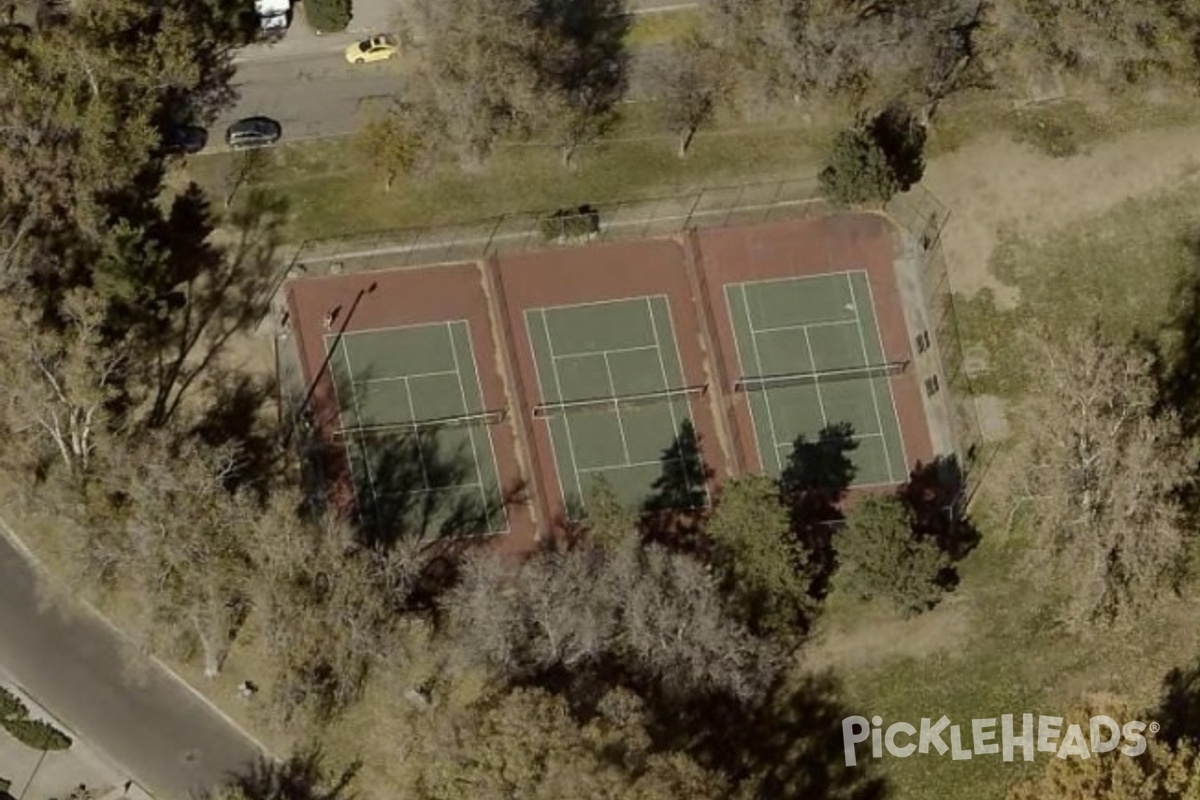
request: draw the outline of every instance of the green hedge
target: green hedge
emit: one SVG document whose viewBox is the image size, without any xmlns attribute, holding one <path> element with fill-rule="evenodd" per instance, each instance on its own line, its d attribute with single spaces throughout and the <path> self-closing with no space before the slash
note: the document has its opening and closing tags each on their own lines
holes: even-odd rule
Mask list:
<svg viewBox="0 0 1200 800">
<path fill-rule="evenodd" d="M 0 726 L 21 743 L 38 750 L 65 750 L 70 748 L 72 744 L 71 738 L 45 721 L 29 719 L 27 707 L 12 693 L 0 686 Z"/>
<path fill-rule="evenodd" d="M 59 751 L 69 749 L 72 745 L 72 739 L 48 723 L 40 720 L 21 719 L 23 720 L 5 720 L 2 724 L 6 731 L 16 739 L 27 746 L 38 750 Z"/>
</svg>

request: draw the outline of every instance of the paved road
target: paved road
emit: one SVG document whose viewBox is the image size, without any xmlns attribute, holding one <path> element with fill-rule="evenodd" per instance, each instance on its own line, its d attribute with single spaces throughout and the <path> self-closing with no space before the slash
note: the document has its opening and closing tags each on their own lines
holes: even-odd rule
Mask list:
<svg viewBox="0 0 1200 800">
<path fill-rule="evenodd" d="M 210 139 L 215 147 L 221 147 L 224 129 L 231 122 L 244 116 L 263 115 L 280 121 L 287 140 L 343 135 L 355 132 L 372 103 L 386 103 L 388 98 L 404 91 L 405 75 L 399 62 L 352 65 L 347 63 L 342 54 L 347 36 L 320 42 L 323 49 L 304 52 L 281 51 L 273 55 L 257 54 L 238 63 L 234 86 L 239 94 L 239 102 L 217 120 Z M 665 53 L 660 46 L 638 50 L 631 65 L 629 99 L 637 100 L 653 92 L 653 63 Z"/>
<path fill-rule="evenodd" d="M 258 756 L 257 746 L 161 669 L 150 665 L 133 675 L 124 656 L 122 639 L 92 614 L 83 612 L 68 616 L 41 607 L 34 573 L 23 557 L 0 535 L 0 668 L 42 705 L 160 798 L 185 798 L 192 790 L 212 786 Z"/>
</svg>

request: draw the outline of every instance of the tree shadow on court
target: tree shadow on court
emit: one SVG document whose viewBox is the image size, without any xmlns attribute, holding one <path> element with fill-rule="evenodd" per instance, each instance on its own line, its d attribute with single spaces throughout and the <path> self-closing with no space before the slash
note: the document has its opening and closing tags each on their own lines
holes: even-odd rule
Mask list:
<svg viewBox="0 0 1200 800">
<path fill-rule="evenodd" d="M 715 472 L 704 461 L 700 437 L 691 420 L 683 420 L 671 444 L 661 454 L 662 469 L 641 509 L 643 526 L 648 536 L 676 548 L 691 550 L 698 547 L 702 538 L 700 528 L 703 516 L 709 502 L 708 485 Z"/>
<path fill-rule="evenodd" d="M 454 448 L 443 448 L 439 434 L 445 426 L 422 428 L 419 434 L 397 435 L 372 446 L 370 485 L 364 475 L 356 476 L 356 519 L 362 539 L 368 544 L 389 547 L 403 537 L 429 542 L 475 537 L 492 531 L 491 522 L 507 512 L 507 506 L 524 500 L 524 487 L 510 487 L 497 497 L 481 497 L 478 493 L 454 488 L 475 482 L 477 475 L 474 455 L 466 441 Z"/>
<path fill-rule="evenodd" d="M 858 446 L 850 423 L 830 423 L 812 442 L 802 435 L 796 439 L 788 462 L 780 476 L 781 495 L 790 512 L 793 531 L 808 553 L 813 575 L 810 591 L 815 598 L 822 599 L 828 592 L 830 579 L 836 567 L 836 555 L 833 545 L 833 534 L 845 519 L 840 506 L 856 475 L 856 468 L 849 456 Z"/>
<path fill-rule="evenodd" d="M 868 750 L 860 752 L 857 766 L 846 766 L 840 721 L 854 712 L 841 705 L 839 683 L 827 674 L 781 680 L 763 700 L 749 704 L 732 697 L 707 695 L 680 701 L 664 697 L 651 698 L 652 736 L 663 747 L 687 751 L 704 766 L 721 771 L 738 784 L 737 796 L 768 798 L 775 800 L 805 800 L 818 797 L 827 800 L 883 800 L 891 794 Z"/>
</svg>

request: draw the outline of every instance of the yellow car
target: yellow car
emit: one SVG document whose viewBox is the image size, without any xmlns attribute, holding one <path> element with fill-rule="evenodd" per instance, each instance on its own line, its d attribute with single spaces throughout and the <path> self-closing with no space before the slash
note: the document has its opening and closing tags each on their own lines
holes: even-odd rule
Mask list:
<svg viewBox="0 0 1200 800">
<path fill-rule="evenodd" d="M 392 36 L 384 34 L 374 36 L 366 40 L 350 45 L 345 52 L 346 61 L 356 64 L 392 59 L 398 54 L 398 41 Z"/>
</svg>

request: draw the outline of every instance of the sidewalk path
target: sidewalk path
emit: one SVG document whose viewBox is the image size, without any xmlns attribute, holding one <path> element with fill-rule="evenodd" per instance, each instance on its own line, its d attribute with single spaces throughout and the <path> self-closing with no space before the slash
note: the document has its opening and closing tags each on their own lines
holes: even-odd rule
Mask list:
<svg viewBox="0 0 1200 800">
<path fill-rule="evenodd" d="M 260 749 L 240 730 L 167 671 L 153 662 L 137 670 L 130 669 L 125 639 L 90 610 L 65 615 L 55 608 L 45 608 L 37 588 L 39 577 L 26 559 L 0 531 L 0 669 L 37 701 L 158 798 L 186 798 L 194 790 L 214 787 L 230 772 L 239 770 L 257 757 Z"/>
</svg>

